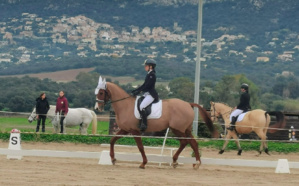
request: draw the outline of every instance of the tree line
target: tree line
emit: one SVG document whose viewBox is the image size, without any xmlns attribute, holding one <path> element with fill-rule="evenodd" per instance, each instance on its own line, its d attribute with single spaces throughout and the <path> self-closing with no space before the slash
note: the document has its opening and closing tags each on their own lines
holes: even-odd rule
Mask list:
<svg viewBox="0 0 299 186">
<path fill-rule="evenodd" d="M 69 106 L 74 108 L 83 107 L 92 109 L 95 103 L 95 98 L 94 91 L 98 83 L 99 73 L 94 72 L 92 73 L 81 73 L 77 76 L 75 81 L 64 83 L 58 83 L 48 79 L 40 79 L 27 76 L 20 78 L 15 77 L 9 78 L 0 78 L 0 110 L 4 111 L 23 112 L 31 112 L 35 104 L 36 98 L 43 92 L 45 92 L 50 104 L 56 104 L 59 90 L 63 90 L 69 102 Z M 296 94 L 299 88 L 299 84 L 297 79 L 291 76 L 287 77 L 282 76 L 277 78 L 277 80 L 270 91 L 266 92 L 262 92 L 258 86 L 252 81 L 242 74 L 230 75 L 223 76 L 218 82 L 210 81 L 203 81 L 201 84 L 199 101 L 208 110 L 210 107 L 209 102 L 211 101 L 228 103 L 232 108 L 238 104 L 240 95 L 240 86 L 243 82 L 249 84 L 249 90 L 251 97 L 251 105 L 253 109 L 259 108 L 267 110 L 299 111 L 298 97 Z M 156 86 L 157 91 L 161 99 L 178 98 L 192 103 L 194 99 L 194 83 L 189 77 L 178 77 L 169 81 L 168 87 L 161 85 Z M 126 92 L 130 93 L 133 88 L 132 84 L 121 85 L 117 82 L 114 82 L 123 88 Z M 109 109 L 110 105 L 106 105 L 106 109 Z M 106 80 L 111 82 L 111 78 Z"/>
</svg>

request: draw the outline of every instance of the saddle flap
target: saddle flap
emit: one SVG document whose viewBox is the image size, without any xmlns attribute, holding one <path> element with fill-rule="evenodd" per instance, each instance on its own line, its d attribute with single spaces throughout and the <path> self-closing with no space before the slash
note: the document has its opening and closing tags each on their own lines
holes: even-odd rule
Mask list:
<svg viewBox="0 0 299 186">
<path fill-rule="evenodd" d="M 237 122 L 238 122 L 242 121 L 244 117 L 248 112 L 249 111 L 242 113 L 241 114 L 237 116 Z"/>
<path fill-rule="evenodd" d="M 162 113 L 162 100 L 158 100 L 158 101 L 156 104 L 155 101 L 147 107 L 145 109 L 147 116 L 148 119 L 156 119 L 161 117 Z M 137 119 L 140 119 L 140 105 L 144 98 L 144 96 L 137 96 L 136 99 L 135 103 L 134 114 Z"/>
</svg>

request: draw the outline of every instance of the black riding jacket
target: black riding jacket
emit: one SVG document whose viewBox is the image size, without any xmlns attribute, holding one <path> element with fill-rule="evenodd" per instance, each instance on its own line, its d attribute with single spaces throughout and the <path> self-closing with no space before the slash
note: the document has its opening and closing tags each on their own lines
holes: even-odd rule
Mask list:
<svg viewBox="0 0 299 186">
<path fill-rule="evenodd" d="M 237 109 L 243 110 L 244 112 L 249 110 L 251 109 L 250 102 L 250 96 L 248 92 L 243 92 L 245 93 L 242 93 L 240 98 L 240 102 L 237 107 Z"/>
<path fill-rule="evenodd" d="M 40 97 L 36 99 L 36 114 L 47 114 L 48 111 L 50 107 L 49 108 L 49 104 L 46 97 L 43 101 Z"/>
<path fill-rule="evenodd" d="M 152 97 L 156 100 L 160 99 L 158 98 L 158 94 L 155 89 L 156 77 L 156 75 L 155 70 L 153 70 L 149 72 L 145 78 L 145 82 L 141 86 L 131 92 L 133 92 L 140 93 L 141 91 L 144 92 L 149 92 Z"/>
</svg>

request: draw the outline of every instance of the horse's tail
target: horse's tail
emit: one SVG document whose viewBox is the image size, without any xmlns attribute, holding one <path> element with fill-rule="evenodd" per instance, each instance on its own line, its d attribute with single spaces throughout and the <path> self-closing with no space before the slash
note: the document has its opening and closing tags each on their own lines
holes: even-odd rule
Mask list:
<svg viewBox="0 0 299 186">
<path fill-rule="evenodd" d="M 204 109 L 199 105 L 195 103 L 190 103 L 191 107 L 197 107 L 199 110 L 200 115 L 202 119 L 203 119 L 209 130 L 214 138 L 218 138 L 219 136 L 218 132 L 215 128 L 212 121 L 210 116 L 206 110 Z"/>
<path fill-rule="evenodd" d="M 267 119 L 267 114 L 271 115 L 275 115 L 276 117 L 276 123 L 274 125 L 268 126 L 271 128 L 269 129 L 268 130 L 269 133 L 274 133 L 276 132 L 278 128 L 284 128 L 286 124 L 286 122 L 285 117 L 283 113 L 279 111 L 274 111 L 268 112 L 269 111 L 265 112 L 265 116 Z"/>
<path fill-rule="evenodd" d="M 97 116 L 95 112 L 93 111 L 91 111 L 92 117 L 93 115 L 92 124 L 92 134 L 95 135 L 97 131 Z"/>
</svg>

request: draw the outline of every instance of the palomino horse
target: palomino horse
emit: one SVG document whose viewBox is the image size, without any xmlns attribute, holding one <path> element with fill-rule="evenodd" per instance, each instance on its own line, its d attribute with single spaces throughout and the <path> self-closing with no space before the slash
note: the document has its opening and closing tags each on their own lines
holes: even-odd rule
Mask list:
<svg viewBox="0 0 299 186">
<path fill-rule="evenodd" d="M 226 140 L 219 154 L 223 153 L 228 143 L 230 138 L 233 137 L 238 147 L 238 155 L 241 155 L 242 151 L 238 138 L 237 134 L 247 134 L 251 132 L 255 132 L 262 140 L 260 147 L 259 154 L 261 154 L 264 147 L 266 153 L 269 154 L 266 140 L 267 136 L 266 135 L 268 130 L 272 134 L 277 131 L 277 128 L 284 128 L 285 124 L 286 124 L 285 119 L 283 113 L 278 111 L 272 112 L 267 112 L 261 109 L 257 109 L 248 112 L 244 117 L 242 121 L 236 122 L 235 127 L 235 131 L 227 130 Z M 232 108 L 223 103 L 210 102 L 211 106 L 211 117 L 213 118 L 213 122 L 217 117 L 223 116 L 222 117 L 225 123 L 225 127 L 228 128 L 230 123 L 230 115 L 233 110 Z M 268 129 L 271 119 L 270 115 L 276 115 L 276 124 L 271 125 L 271 129 Z"/>
<path fill-rule="evenodd" d="M 173 157 L 173 164 L 174 169 L 178 165 L 177 160 L 179 155 L 188 143 L 190 144 L 192 149 L 194 150 L 197 163 L 193 165 L 194 169 L 198 169 L 200 164 L 201 164 L 200 157 L 198 150 L 198 144 L 193 137 L 191 132 L 193 119 L 194 119 L 194 112 L 192 107 L 198 107 L 201 117 L 205 122 L 211 132 L 216 136 L 219 134 L 215 130 L 209 114 L 199 105 L 194 103 L 190 103 L 177 99 L 162 100 L 162 116 L 158 119 L 148 119 L 148 127 L 145 132 L 152 132 L 159 131 L 170 128 L 176 136 L 180 137 L 180 146 L 179 148 Z M 141 153 L 143 160 L 139 168 L 144 168 L 147 162 L 147 158 L 145 154 L 144 149 L 140 135 L 141 135 L 140 129 L 138 128 L 139 120 L 134 117 L 134 107 L 136 98 L 131 96 L 118 86 L 112 83 L 107 82 L 100 77 L 98 85 L 95 92 L 100 112 L 103 108 L 104 104 L 110 100 L 116 116 L 116 122 L 121 130 L 117 134 L 118 136 L 113 137 L 110 142 L 110 155 L 113 166 L 116 161 L 114 151 L 114 145 L 116 141 L 124 135 L 131 133 L 133 135 L 139 136 L 134 138 L 137 144 L 138 148 Z"/>
<path fill-rule="evenodd" d="M 92 122 L 92 134 L 95 134 L 97 130 L 97 117 L 94 111 L 86 109 L 87 108 L 69 108 L 69 111 L 64 121 L 64 127 L 80 126 L 79 130 L 80 134 L 87 134 L 87 129 L 91 122 Z M 55 115 L 55 111 L 56 107 L 55 105 L 50 105 L 50 108 L 47 114 L 47 118 L 49 118 L 54 128 L 56 133 L 58 133 L 59 128 L 60 124 L 60 119 L 59 115 Z M 34 120 L 36 119 L 36 109 L 35 106 L 31 114 L 28 118 L 28 120 L 30 123 Z"/>
</svg>

